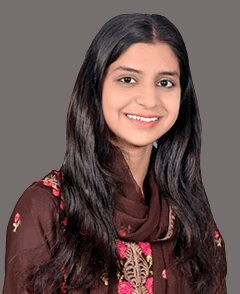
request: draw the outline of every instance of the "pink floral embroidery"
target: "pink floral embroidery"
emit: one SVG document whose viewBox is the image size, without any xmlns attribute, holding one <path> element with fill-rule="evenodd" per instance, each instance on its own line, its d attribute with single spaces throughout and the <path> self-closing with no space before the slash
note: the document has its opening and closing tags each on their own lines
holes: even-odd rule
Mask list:
<svg viewBox="0 0 240 294">
<path fill-rule="evenodd" d="M 118 284 L 118 293 L 121 294 L 131 294 L 133 293 L 133 289 L 132 285 L 129 282 L 125 281 L 121 282 L 121 280 Z"/>
<path fill-rule="evenodd" d="M 65 202 L 61 201 L 59 207 L 60 205 L 61 210 L 64 210 L 64 203 Z"/>
<path fill-rule="evenodd" d="M 16 214 L 14 218 L 14 222 L 18 222 L 20 219 L 21 218 L 19 213 L 16 213 Z"/>
<path fill-rule="evenodd" d="M 17 228 L 20 226 L 21 222 L 21 215 L 18 213 L 17 212 L 14 218 L 14 219 L 13 228 L 14 226 L 13 232 L 16 232 Z"/>
<path fill-rule="evenodd" d="M 64 202 L 61 193 L 59 178 L 59 177 L 63 179 L 63 173 L 59 171 L 55 170 L 51 170 L 53 171 L 50 173 L 41 180 L 36 181 L 39 182 L 40 182 L 45 186 L 53 188 L 51 190 L 52 195 L 59 198 L 59 206 L 61 210 L 64 210 Z M 67 226 L 68 221 L 66 217 L 60 222 L 65 226 Z"/>
<path fill-rule="evenodd" d="M 146 242 L 138 242 L 138 244 L 140 247 L 142 251 L 146 256 L 151 255 L 152 251 L 151 248 L 150 243 Z"/>
<path fill-rule="evenodd" d="M 60 187 L 59 179 L 57 178 L 61 177 L 63 178 L 62 174 L 59 171 L 53 170 L 51 173 L 44 177 L 41 181 L 36 181 L 38 182 L 42 182 L 43 185 L 52 188 L 52 194 L 57 197 L 60 197 L 61 194 Z"/>
<path fill-rule="evenodd" d="M 60 287 L 61 294 L 62 293 L 67 293 L 66 288 L 66 282 L 67 276 L 66 271 L 64 267 L 61 268 L 61 274 L 63 275 L 64 283 L 63 281 Z"/>
<path fill-rule="evenodd" d="M 121 228 L 122 229 L 119 229 L 118 233 L 120 237 L 125 237 L 126 236 L 126 232 L 125 229 Z"/>
<path fill-rule="evenodd" d="M 147 290 L 147 293 L 149 294 L 153 294 L 153 277 L 149 277 L 146 282 L 144 286 Z"/>
<path fill-rule="evenodd" d="M 63 282 L 60 287 L 61 294 L 62 293 L 67 293 L 65 285 L 65 283 Z"/>
<path fill-rule="evenodd" d="M 52 182 L 48 181 L 44 181 L 43 179 L 42 183 L 43 181 L 43 185 L 50 187 L 52 186 Z"/>
<path fill-rule="evenodd" d="M 169 278 L 167 276 L 167 272 L 165 268 L 162 272 L 162 277 L 165 279 Z"/>
<path fill-rule="evenodd" d="M 220 237 L 220 233 L 218 231 L 214 231 L 214 238 L 217 239 Z"/>
<path fill-rule="evenodd" d="M 122 259 L 126 256 L 125 255 L 127 248 L 124 242 L 120 241 L 116 241 L 116 245 L 121 259 Z"/>
<path fill-rule="evenodd" d="M 222 244 L 222 241 L 219 231 L 214 231 L 214 235 L 213 233 L 214 237 L 214 239 L 217 246 L 220 247 L 222 246 L 221 242 Z"/>
<path fill-rule="evenodd" d="M 57 197 L 61 196 L 60 195 L 60 189 L 52 189 L 52 194 Z"/>
<path fill-rule="evenodd" d="M 68 222 L 68 220 L 66 216 L 62 221 L 63 225 L 66 226 L 67 226 Z"/>
</svg>

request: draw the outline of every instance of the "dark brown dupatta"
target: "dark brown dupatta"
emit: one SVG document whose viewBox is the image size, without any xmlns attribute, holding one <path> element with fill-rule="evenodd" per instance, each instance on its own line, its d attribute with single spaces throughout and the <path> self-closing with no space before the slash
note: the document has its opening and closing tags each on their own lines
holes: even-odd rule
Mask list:
<svg viewBox="0 0 240 294">
<path fill-rule="evenodd" d="M 153 293 L 175 294 L 182 293 L 187 294 L 192 293 L 189 282 L 177 270 L 174 264 L 174 250 L 177 227 L 176 216 L 166 200 L 160 193 L 154 174 L 153 164 L 155 157 L 155 150 L 154 146 L 151 157 L 148 172 L 144 182 L 144 189 L 145 199 L 144 199 L 140 188 L 137 184 L 121 151 L 117 149 L 110 162 L 113 172 L 118 176 L 121 183 L 119 192 L 116 196 L 114 214 L 115 226 L 119 236 L 119 240 L 134 242 L 150 242 L 152 248 L 153 268 Z M 103 285 L 90 292 L 96 294 L 113 293 L 117 293 L 117 279 L 114 281 L 110 281 L 108 286 Z M 162 279 L 162 273 L 165 268 L 168 275 L 166 279 Z"/>
</svg>

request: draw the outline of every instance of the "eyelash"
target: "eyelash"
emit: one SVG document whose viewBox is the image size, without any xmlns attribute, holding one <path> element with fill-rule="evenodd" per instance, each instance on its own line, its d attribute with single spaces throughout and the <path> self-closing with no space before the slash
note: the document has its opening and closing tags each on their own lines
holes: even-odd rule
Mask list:
<svg viewBox="0 0 240 294">
<path fill-rule="evenodd" d="M 170 88 L 171 88 L 175 86 L 175 83 L 173 81 L 165 79 L 164 79 L 159 82 L 166 81 L 171 83 L 171 86 L 170 87 L 168 86 L 163 86 L 161 87 Z M 131 83 L 122 82 L 123 79 L 128 78 L 133 79 L 131 80 L 135 79 L 129 76 L 124 76 L 126 77 L 123 77 L 119 79 L 118 80 L 118 81 L 123 83 L 126 84 L 133 84 Z"/>
</svg>

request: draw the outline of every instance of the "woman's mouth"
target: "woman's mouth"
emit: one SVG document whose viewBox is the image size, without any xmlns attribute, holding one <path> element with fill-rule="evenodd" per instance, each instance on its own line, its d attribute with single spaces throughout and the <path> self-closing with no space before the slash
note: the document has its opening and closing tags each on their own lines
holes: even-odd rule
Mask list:
<svg viewBox="0 0 240 294">
<path fill-rule="evenodd" d="M 159 122 L 160 116 L 152 115 L 147 115 L 129 114 L 125 114 L 128 119 L 135 125 L 141 127 L 152 127 L 154 126 Z"/>
</svg>

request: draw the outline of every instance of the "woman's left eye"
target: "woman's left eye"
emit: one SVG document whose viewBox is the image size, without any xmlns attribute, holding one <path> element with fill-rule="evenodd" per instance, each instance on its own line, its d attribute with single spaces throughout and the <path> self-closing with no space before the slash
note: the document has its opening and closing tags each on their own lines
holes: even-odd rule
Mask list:
<svg viewBox="0 0 240 294">
<path fill-rule="evenodd" d="M 172 81 L 168 80 L 161 80 L 160 83 L 162 87 L 170 88 L 174 86 L 174 83 Z"/>
</svg>

